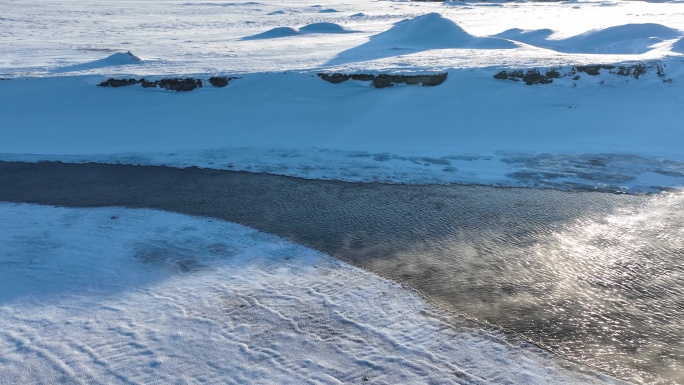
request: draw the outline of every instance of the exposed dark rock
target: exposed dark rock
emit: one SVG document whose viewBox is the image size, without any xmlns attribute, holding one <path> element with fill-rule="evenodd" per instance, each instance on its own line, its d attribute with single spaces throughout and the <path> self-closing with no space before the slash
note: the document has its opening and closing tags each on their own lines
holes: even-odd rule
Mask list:
<svg viewBox="0 0 684 385">
<path fill-rule="evenodd" d="M 624 76 L 628 76 L 631 75 L 631 68 L 623 66 L 619 66 L 617 72 L 614 72 L 618 75 Z"/>
<path fill-rule="evenodd" d="M 526 76 L 525 75 L 522 70 L 515 70 L 510 72 L 506 71 L 501 71 L 493 76 L 495 77 L 493 78 L 504 80 L 509 80 L 518 81 L 524 78 Z"/>
<path fill-rule="evenodd" d="M 521 70 L 514 70 L 516 71 L 512 71 L 509 75 L 510 77 L 522 79 L 524 76 L 523 71 Z"/>
<path fill-rule="evenodd" d="M 317 74 L 320 78 L 333 84 L 338 84 L 346 81 L 350 79 L 351 77 L 352 76 L 338 73 L 328 74 L 324 73 L 320 73 L 318 74 Z"/>
<path fill-rule="evenodd" d="M 209 82 L 212 86 L 217 87 L 223 87 L 227 86 L 230 81 L 233 80 L 238 79 L 234 77 L 228 77 L 224 76 L 220 77 L 215 76 L 209 78 Z"/>
<path fill-rule="evenodd" d="M 591 65 L 570 67 L 565 69 L 557 68 L 552 68 L 547 70 L 542 74 L 541 70 L 534 69 L 526 70 L 511 70 L 507 71 L 503 70 L 493 75 L 494 79 L 511 80 L 517 81 L 522 79 L 527 85 L 538 84 L 546 84 L 550 83 L 555 79 L 568 77 L 577 82 L 581 77 L 579 73 L 585 73 L 591 76 L 595 76 L 600 74 L 602 70 L 608 70 L 610 74 L 638 79 L 643 75 L 647 73 L 648 69 L 656 69 L 657 76 L 664 82 L 672 82 L 672 79 L 666 77 L 664 66 L 660 65 L 653 65 L 649 66 L 642 63 L 638 63 L 633 65 L 622 65 L 618 66 L 610 65 Z M 602 80 L 599 84 L 603 84 Z"/>
<path fill-rule="evenodd" d="M 623 76 L 632 76 L 636 79 L 647 72 L 647 67 L 642 64 L 638 64 L 631 66 L 619 66 L 617 71 L 612 73 Z M 662 76 L 660 71 L 663 67 L 658 66 L 658 76 L 663 77 L 665 72 L 662 72 Z"/>
<path fill-rule="evenodd" d="M 202 87 L 202 81 L 199 79 L 187 78 L 183 79 L 179 78 L 171 78 L 167 79 L 162 79 L 155 82 L 160 87 L 168 90 L 177 91 L 191 91 L 197 88 Z"/>
<path fill-rule="evenodd" d="M 417 85 L 428 86 L 436 86 L 442 84 L 446 79 L 448 74 L 444 73 L 424 75 L 396 75 L 382 74 L 378 75 L 366 74 L 348 74 L 334 73 L 332 74 L 320 73 L 317 74 L 320 78 L 333 84 L 338 84 L 351 79 L 361 81 L 370 81 L 372 87 L 379 88 L 385 88 L 393 86 L 397 84 Z"/>
<path fill-rule="evenodd" d="M 545 76 L 551 79 L 560 78 L 561 76 L 560 72 L 559 72 L 555 69 L 550 69 L 546 72 Z"/>
<path fill-rule="evenodd" d="M 508 73 L 505 71 L 501 71 L 492 76 L 496 79 L 503 80 L 509 79 Z"/>
<path fill-rule="evenodd" d="M 149 88 L 158 87 L 169 90 L 176 91 L 191 91 L 202 86 L 202 79 L 187 78 L 183 79 L 179 78 L 169 78 L 152 81 L 148 81 L 144 78 L 137 80 L 132 78 L 130 79 L 117 79 L 111 78 L 97 85 L 99 86 L 104 87 L 117 87 L 128 86 L 136 84 L 140 84 L 144 88 Z"/>
<path fill-rule="evenodd" d="M 585 66 L 576 66 L 575 69 L 578 72 L 583 72 L 589 74 L 587 75 L 595 76 L 600 74 L 600 70 L 602 69 L 606 69 L 610 70 L 615 68 L 615 66 L 609 65 L 589 65 Z"/>
<path fill-rule="evenodd" d="M 666 78 L 665 69 L 664 71 L 664 66 L 659 65 L 656 67 L 657 75 L 664 83 L 670 83 L 674 80 L 671 78 Z"/>
<path fill-rule="evenodd" d="M 646 73 L 647 69 L 643 64 L 638 64 L 633 67 L 633 71 L 632 72 L 635 79 L 636 79 L 640 78 L 638 77 Z"/>
<path fill-rule="evenodd" d="M 531 69 L 523 76 L 523 80 L 527 85 L 540 84 L 549 84 L 553 82 L 553 80 L 545 75 L 542 75 L 539 71 L 535 69 Z"/>
<path fill-rule="evenodd" d="M 143 88 L 147 88 L 156 87 L 158 83 L 145 80 L 147 79 L 141 78 L 139 82 Z"/>
<path fill-rule="evenodd" d="M 99 84 L 98 85 L 98 86 L 105 87 L 118 87 L 127 86 L 135 84 L 138 84 L 139 81 L 135 79 L 117 79 L 111 78 L 106 81 Z"/>
<path fill-rule="evenodd" d="M 440 73 L 442 74 L 426 75 L 379 75 L 371 81 L 371 85 L 376 88 L 385 88 L 390 87 L 396 84 L 421 85 L 424 86 L 436 86 L 441 84 L 447 79 L 447 73 Z"/>
<path fill-rule="evenodd" d="M 372 81 L 375 77 L 374 75 L 364 74 L 352 74 L 351 77 L 352 80 L 365 81 Z"/>
</svg>

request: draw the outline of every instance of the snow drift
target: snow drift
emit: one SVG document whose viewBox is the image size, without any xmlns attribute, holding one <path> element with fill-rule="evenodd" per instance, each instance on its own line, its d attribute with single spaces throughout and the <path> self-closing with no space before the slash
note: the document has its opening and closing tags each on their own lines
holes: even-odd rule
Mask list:
<svg viewBox="0 0 684 385">
<path fill-rule="evenodd" d="M 406 54 L 433 49 L 511 49 L 517 47 L 515 43 L 496 37 L 478 37 L 470 34 L 457 24 L 438 13 L 431 13 L 400 21 L 387 31 L 371 36 L 368 42 L 339 54 L 327 64 L 335 65 L 362 60 L 369 60 L 402 54 Z"/>
<path fill-rule="evenodd" d="M 599 29 L 591 30 L 578 35 L 563 39 L 555 39 L 549 38 L 554 31 L 547 29 L 532 30 L 510 29 L 494 36 L 553 50 L 558 52 L 569 53 L 610 54 L 642 54 L 651 50 L 653 45 L 664 41 L 682 36 L 681 31 L 658 24 L 651 23 L 643 24 L 628 24 Z"/>
<path fill-rule="evenodd" d="M 313 23 L 300 28 L 300 32 L 309 33 L 346 33 L 353 32 L 346 29 L 338 24 L 326 22 L 322 22 L 318 23 Z"/>
<path fill-rule="evenodd" d="M 242 38 L 242 40 L 250 40 L 269 39 L 285 37 L 294 36 L 301 34 L 298 30 L 291 27 L 276 27 L 265 32 L 250 36 Z"/>
<path fill-rule="evenodd" d="M 242 40 L 248 40 L 269 39 L 294 36 L 305 34 L 314 34 L 312 33 L 323 34 L 350 33 L 355 32 L 344 28 L 339 24 L 324 22 L 312 23 L 298 29 L 290 27 L 277 27 L 262 33 L 242 38 Z"/>
<path fill-rule="evenodd" d="M 131 65 L 138 65 L 144 63 L 140 58 L 129 51 L 125 52 L 118 52 L 102 59 L 80 64 L 57 68 L 52 71 L 56 73 L 64 72 L 81 71 L 101 68 Z"/>
<path fill-rule="evenodd" d="M 477 37 L 470 34 L 457 24 L 437 13 L 429 13 L 415 18 L 401 21 L 397 23 L 389 30 L 373 36 L 367 46 L 381 49 L 386 48 L 413 48 L 426 49 L 459 48 L 498 49 L 515 48 L 516 44 L 497 38 Z"/>
</svg>

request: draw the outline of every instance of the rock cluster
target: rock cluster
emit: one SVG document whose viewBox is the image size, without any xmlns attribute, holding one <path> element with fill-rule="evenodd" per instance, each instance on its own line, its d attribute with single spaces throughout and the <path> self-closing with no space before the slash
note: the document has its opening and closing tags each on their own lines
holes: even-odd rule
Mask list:
<svg viewBox="0 0 684 385">
<path fill-rule="evenodd" d="M 101 87 L 117 87 L 128 86 L 138 84 L 145 88 L 153 88 L 157 87 L 172 91 L 182 92 L 185 91 L 192 91 L 192 90 L 203 87 L 203 80 L 188 77 L 186 78 L 166 78 L 153 81 L 149 81 L 144 78 L 137 79 L 133 78 L 125 79 L 119 79 L 111 78 L 97 85 Z M 215 87 L 226 87 L 230 81 L 237 78 L 224 76 L 222 77 L 213 77 L 209 78 L 209 83 Z"/>
<path fill-rule="evenodd" d="M 655 68 L 641 63 L 638 63 L 630 66 L 600 65 L 587 65 L 570 67 L 562 73 L 559 68 L 553 68 L 541 71 L 537 69 L 501 71 L 493 75 L 494 79 L 521 81 L 528 85 L 541 84 L 548 84 L 552 83 L 554 79 L 566 77 L 570 77 L 574 80 L 580 80 L 580 73 L 592 76 L 600 75 L 602 70 L 606 70 L 611 74 L 622 76 L 628 76 L 638 80 L 641 75 L 646 74 L 649 68 Z M 665 78 L 664 66 L 655 66 L 657 76 L 665 82 L 670 82 L 673 80 Z"/>
<path fill-rule="evenodd" d="M 436 86 L 442 84 L 446 79 L 448 74 L 446 73 L 415 75 L 399 75 L 381 74 L 377 75 L 369 74 L 350 74 L 334 73 L 330 74 L 324 73 L 319 73 L 318 76 L 324 80 L 334 84 L 338 84 L 349 80 L 370 81 L 372 87 L 379 88 L 385 88 L 400 84 L 430 86 Z"/>
</svg>

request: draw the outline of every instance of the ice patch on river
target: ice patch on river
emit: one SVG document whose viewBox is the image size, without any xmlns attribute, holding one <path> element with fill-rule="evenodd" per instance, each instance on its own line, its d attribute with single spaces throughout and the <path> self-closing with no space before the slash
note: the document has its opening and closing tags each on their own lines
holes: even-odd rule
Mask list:
<svg viewBox="0 0 684 385">
<path fill-rule="evenodd" d="M 172 166 L 180 168 L 193 167 L 272 174 L 312 179 L 409 184 L 448 184 L 452 183 L 563 189 L 570 190 L 636 193 L 652 193 L 684 187 L 684 162 L 626 154 L 550 154 L 497 152 L 493 154 L 462 154 L 438 156 L 429 156 L 322 149 L 299 150 L 291 149 L 225 148 L 208 150 L 183 151 L 168 153 L 140 153 L 78 156 L 22 155 L 0 154 L 0 161 L 59 161 L 71 163 L 85 163 L 92 162 L 118 164 Z"/>
</svg>

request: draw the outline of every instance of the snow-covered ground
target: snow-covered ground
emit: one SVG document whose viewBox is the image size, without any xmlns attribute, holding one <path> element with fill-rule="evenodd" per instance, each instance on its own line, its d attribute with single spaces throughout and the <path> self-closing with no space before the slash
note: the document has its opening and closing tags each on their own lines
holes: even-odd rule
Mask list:
<svg viewBox="0 0 684 385">
<path fill-rule="evenodd" d="M 313 178 L 410 183 L 470 183 L 651 192 L 684 185 L 684 121 L 684 59 L 681 47 L 684 36 L 684 4 L 632 2 L 490 3 L 345 2 L 330 7 L 308 1 L 272 2 L 58 2 L 4 2 L 0 35 L 2 51 L 0 97 L 3 119 L 0 159 L 90 161 L 203 167 L 273 173 Z M 402 86 L 386 89 L 372 88 L 366 80 L 329 84 L 315 74 L 340 72 L 351 73 L 449 73 L 446 83 L 436 87 Z M 115 89 L 95 86 L 109 77 L 154 79 L 191 75 L 204 81 L 204 87 L 186 94 L 134 85 Z M 500 71 L 531 70 L 556 70 L 562 76 L 549 84 L 528 85 L 492 77 Z M 213 75 L 236 76 L 226 88 L 212 88 L 206 80 Z M 611 64 L 597 75 L 578 65 Z"/>
<path fill-rule="evenodd" d="M 138 68 L 112 68 L 95 72 L 112 74 L 131 73 L 151 75 L 201 73 L 247 73 L 334 67 L 362 69 L 476 68 L 506 65 L 557 65 L 572 62 L 604 62 L 657 59 L 662 58 L 684 30 L 684 14 L 682 1 L 656 2 L 598 0 L 557 2 L 459 2 L 361 1 L 318 2 L 311 0 L 266 1 L 172 0 L 145 1 L 129 0 L 112 1 L 96 0 L 85 3 L 77 0 L 2 0 L 0 76 L 51 74 L 60 68 L 100 59 L 118 51 L 131 51 L 146 61 Z M 454 22 L 466 33 L 478 37 L 492 36 L 516 29 L 527 31 L 550 29 L 518 38 L 518 49 L 509 49 L 513 44 L 481 44 L 460 49 L 465 41 L 463 32 L 448 36 L 456 30 L 446 25 L 436 26 L 422 35 L 412 33 L 390 39 L 374 36 L 392 29 L 394 23 L 434 12 Z M 334 23 L 353 33 L 340 33 L 334 28 L 316 28 L 299 34 L 301 28 L 318 23 Z M 607 34 L 594 30 L 617 27 Z M 263 39 L 244 39 L 266 33 Z M 361 55 L 362 48 L 373 48 Z"/>
<path fill-rule="evenodd" d="M 684 188 L 684 5 L 681 1 L 449 2 L 372 1 L 366 2 L 164 0 L 158 1 L 0 0 L 0 160 L 128 163 L 254 171 L 313 178 L 401 183 L 466 183 L 640 192 Z M 450 329 L 431 306 L 410 291 L 296 245 L 228 223 L 158 212 L 117 209 L 80 210 L 1 204 L 0 259 L 0 383 L 146 383 L 303 382 L 333 382 L 428 383 L 589 383 L 609 378 L 588 377 L 563 369 L 558 361 L 532 349 L 510 345 L 503 337 L 469 329 Z M 332 85 L 319 77 L 318 73 L 393 74 L 449 74 L 445 83 L 432 87 L 402 85 L 380 89 L 358 79 Z M 135 85 L 115 88 L 96 86 L 111 77 L 154 80 L 189 76 L 203 80 L 204 87 L 185 93 Z M 558 74 L 550 84 L 532 84 L 493 77 L 534 74 Z M 208 84 L 211 76 L 237 77 L 222 89 Z"/>
<path fill-rule="evenodd" d="M 113 89 L 97 87 L 101 77 L 16 79 L 0 84 L 0 104 L 5 106 L 0 160 L 60 160 L 76 162 L 91 161 L 202 167 L 272 173 L 313 178 L 414 183 L 450 182 L 563 187 L 566 182 L 589 187 L 653 191 L 652 186 L 684 186 L 684 120 L 684 101 L 681 83 L 663 84 L 652 69 L 652 78 L 623 80 L 621 75 L 605 74 L 603 86 L 594 78 L 584 80 L 593 83 L 573 88 L 565 78 L 552 84 L 531 86 L 492 78 L 492 68 L 471 71 L 453 70 L 444 84 L 434 87 L 399 86 L 387 89 L 371 88 L 367 82 L 353 81 L 332 85 L 309 73 L 276 73 L 244 75 L 224 88 L 206 87 L 182 94 L 158 89 L 144 89 L 137 85 Z"/>
<path fill-rule="evenodd" d="M 293 243 L 231 223 L 158 211 L 115 208 L 73 209 L 2 203 L 0 207 L 0 283 L 0 382 L 8 384 L 189 384 L 194 383 L 249 384 L 325 384 L 348 383 L 402 384 L 432 383 L 493 384 L 571 384 L 618 383 L 607 376 L 572 371 L 551 355 L 528 345 L 514 346 L 501 335 L 483 331 L 440 317 L 441 312 L 405 288 Z"/>
</svg>

